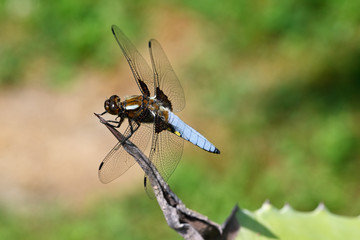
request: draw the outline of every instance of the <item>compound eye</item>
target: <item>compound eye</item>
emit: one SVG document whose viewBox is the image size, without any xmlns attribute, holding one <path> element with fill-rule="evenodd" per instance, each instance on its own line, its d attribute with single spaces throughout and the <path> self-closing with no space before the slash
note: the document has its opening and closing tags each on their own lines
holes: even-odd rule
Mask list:
<svg viewBox="0 0 360 240">
<path fill-rule="evenodd" d="M 104 107 L 107 112 L 111 111 L 110 110 L 110 101 L 108 100 L 107 99 L 104 103 Z"/>
<path fill-rule="evenodd" d="M 118 104 L 120 101 L 120 97 L 116 95 L 112 95 L 109 100 L 114 102 Z"/>
<path fill-rule="evenodd" d="M 111 111 L 115 111 L 117 108 L 116 104 L 113 102 L 112 102 L 110 106 Z"/>
<path fill-rule="evenodd" d="M 114 95 L 105 101 L 104 105 L 106 112 L 107 112 L 113 115 L 118 115 L 118 114 L 120 110 L 119 106 L 120 102 L 120 98 L 118 96 Z"/>
</svg>

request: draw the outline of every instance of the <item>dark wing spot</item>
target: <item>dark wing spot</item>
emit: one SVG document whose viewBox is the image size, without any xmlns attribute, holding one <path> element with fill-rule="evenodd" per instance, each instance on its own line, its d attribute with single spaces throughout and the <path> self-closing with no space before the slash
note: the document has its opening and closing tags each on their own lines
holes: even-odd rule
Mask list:
<svg viewBox="0 0 360 240">
<path fill-rule="evenodd" d="M 105 162 L 101 162 L 100 167 L 99 165 L 99 169 L 100 171 L 102 167 L 104 163 Z"/>
<path fill-rule="evenodd" d="M 114 31 L 114 24 L 111 28 L 113 35 L 116 35 Z"/>
<path fill-rule="evenodd" d="M 161 89 L 160 90 L 158 86 L 156 89 L 156 98 L 161 101 L 161 102 L 164 106 L 168 108 L 172 111 L 173 109 L 172 110 L 172 105 L 169 99 L 168 98 Z"/>
<path fill-rule="evenodd" d="M 147 177 L 144 177 L 144 187 L 148 186 L 147 185 Z"/>
<path fill-rule="evenodd" d="M 146 96 L 150 96 L 150 92 L 147 86 L 142 80 L 138 79 L 138 81 L 144 95 Z"/>
<path fill-rule="evenodd" d="M 156 115 L 155 118 L 155 123 L 154 121 L 155 127 L 155 133 L 159 133 L 163 131 L 163 130 L 167 130 L 169 128 L 169 124 L 165 123 L 161 118 L 160 116 Z"/>
</svg>

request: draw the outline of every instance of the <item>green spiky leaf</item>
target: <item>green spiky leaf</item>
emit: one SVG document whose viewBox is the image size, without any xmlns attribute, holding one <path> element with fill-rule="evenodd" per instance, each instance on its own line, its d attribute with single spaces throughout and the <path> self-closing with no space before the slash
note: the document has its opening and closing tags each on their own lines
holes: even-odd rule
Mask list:
<svg viewBox="0 0 360 240">
<path fill-rule="evenodd" d="M 312 212 L 301 212 L 293 210 L 289 205 L 285 205 L 281 210 L 277 209 L 267 202 L 258 210 L 254 212 L 252 212 L 245 210 L 241 210 L 237 216 L 241 226 L 237 239 L 240 240 L 250 240 L 254 239 L 258 240 L 267 239 L 298 240 L 319 240 L 323 239 L 330 240 L 360 240 L 360 217 L 346 217 L 333 214 L 326 209 L 325 205 L 321 204 Z"/>
</svg>

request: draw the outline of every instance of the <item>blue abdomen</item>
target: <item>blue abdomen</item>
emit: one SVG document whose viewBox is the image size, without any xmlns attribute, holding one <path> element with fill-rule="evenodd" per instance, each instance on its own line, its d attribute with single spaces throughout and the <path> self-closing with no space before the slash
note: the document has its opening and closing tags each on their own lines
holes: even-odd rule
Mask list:
<svg viewBox="0 0 360 240">
<path fill-rule="evenodd" d="M 180 118 L 170 111 L 169 110 L 169 115 L 168 122 L 172 125 L 175 130 L 175 133 L 184 139 L 205 150 L 210 152 L 219 154 L 220 152 L 215 146 L 202 135 L 191 127 L 182 121 Z"/>
</svg>

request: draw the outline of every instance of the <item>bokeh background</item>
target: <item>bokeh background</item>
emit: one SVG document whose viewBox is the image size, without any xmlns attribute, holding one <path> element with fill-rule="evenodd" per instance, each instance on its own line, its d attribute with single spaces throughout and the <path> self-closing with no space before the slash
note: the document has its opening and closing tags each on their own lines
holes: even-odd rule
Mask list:
<svg viewBox="0 0 360 240">
<path fill-rule="evenodd" d="M 128 66 L 110 30 L 112 23 L 120 26 L 148 61 L 147 40 L 157 38 L 163 46 L 184 88 L 187 104 L 185 110 L 178 115 L 213 142 L 222 151 L 220 156 L 213 156 L 186 142 L 182 160 L 169 182 L 173 189 L 189 207 L 209 216 L 214 221 L 223 222 L 235 203 L 246 209 L 255 210 L 267 199 L 278 209 L 288 202 L 293 208 L 303 211 L 312 211 L 321 201 L 334 213 L 351 216 L 360 214 L 360 13 L 360 1 L 313 0 L 301 1 L 290 0 L 276 1 L 177 1 L 141 1 L 0 0 L 0 239 L 179 239 L 176 233 L 167 227 L 157 203 L 148 199 L 142 188 L 143 173 L 137 165 L 114 182 L 104 185 L 97 180 L 97 169 L 102 159 L 117 141 L 99 122 L 93 114 L 102 112 L 104 99 L 113 94 L 123 96 L 139 93 Z"/>
</svg>

